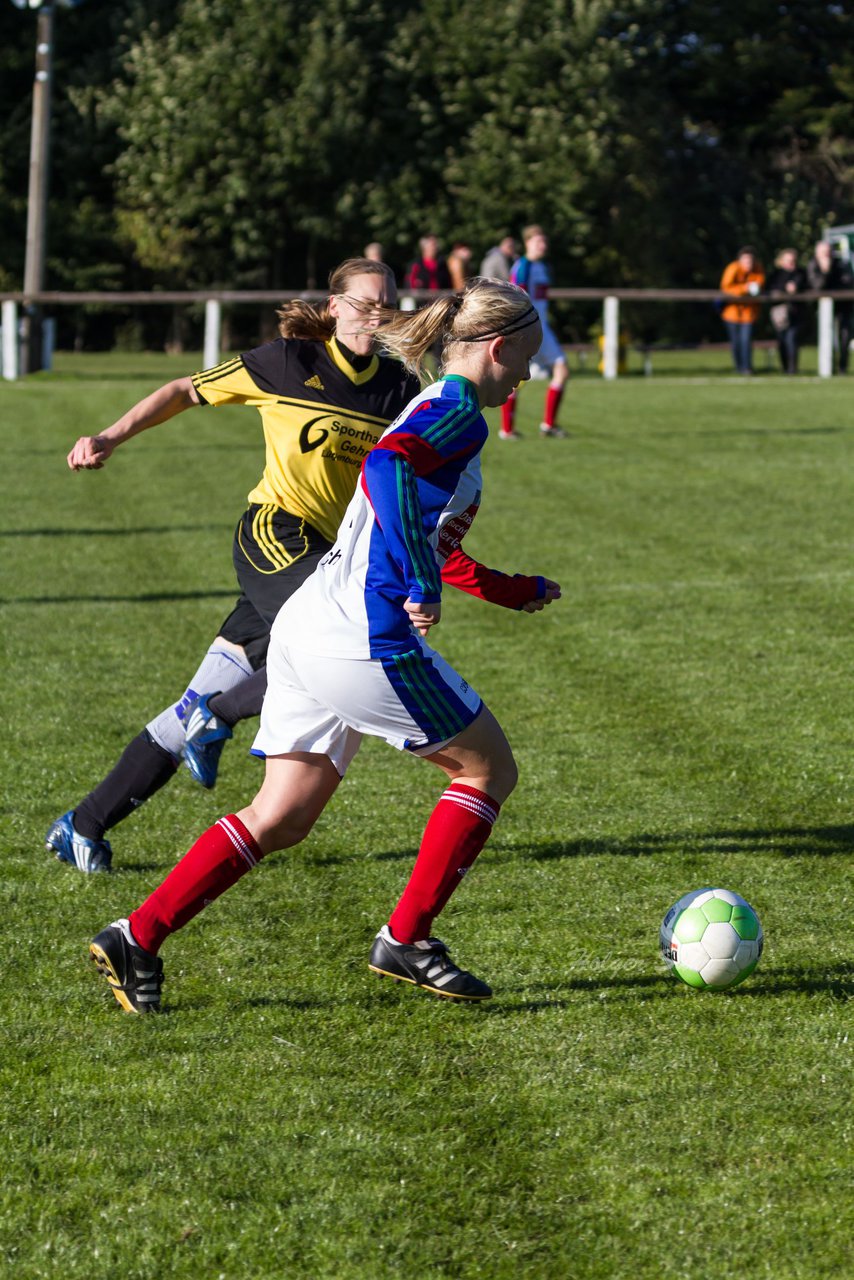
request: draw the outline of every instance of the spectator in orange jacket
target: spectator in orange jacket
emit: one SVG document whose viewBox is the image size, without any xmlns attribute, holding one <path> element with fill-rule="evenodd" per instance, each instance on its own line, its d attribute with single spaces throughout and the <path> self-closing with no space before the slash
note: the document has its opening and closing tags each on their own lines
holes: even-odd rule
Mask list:
<svg viewBox="0 0 854 1280">
<path fill-rule="evenodd" d="M 752 247 L 745 246 L 740 249 L 736 260 L 728 264 L 723 273 L 720 285 L 721 290 L 727 297 L 721 314 L 730 339 L 735 369 L 740 374 L 748 376 L 752 374 L 752 334 L 753 326 L 759 315 L 759 307 L 754 303 L 740 300 L 757 296 L 765 284 L 765 275 Z"/>
</svg>

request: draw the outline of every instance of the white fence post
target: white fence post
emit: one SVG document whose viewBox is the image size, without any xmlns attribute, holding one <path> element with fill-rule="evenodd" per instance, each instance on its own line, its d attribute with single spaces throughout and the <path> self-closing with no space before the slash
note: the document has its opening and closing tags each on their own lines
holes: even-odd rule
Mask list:
<svg viewBox="0 0 854 1280">
<path fill-rule="evenodd" d="M 616 379 L 618 372 L 619 344 L 619 299 L 614 296 L 608 296 L 604 299 L 603 314 L 603 335 L 604 339 L 603 354 L 603 375 L 606 380 Z"/>
<path fill-rule="evenodd" d="M 48 372 L 52 371 L 56 340 L 56 319 L 53 317 L 43 318 L 42 327 L 41 369 Z"/>
<path fill-rule="evenodd" d="M 831 377 L 833 373 L 834 321 L 834 300 L 829 297 L 820 297 L 818 304 L 818 376 L 826 378 Z"/>
<path fill-rule="evenodd" d="M 220 354 L 221 316 L 221 303 L 215 299 L 207 299 L 205 303 L 205 318 L 203 368 L 211 368 L 219 364 Z"/>
<path fill-rule="evenodd" d="M 2 302 L 2 363 L 2 375 L 4 380 L 10 381 L 17 380 L 19 373 L 19 351 L 18 308 L 14 300 L 7 300 Z"/>
</svg>

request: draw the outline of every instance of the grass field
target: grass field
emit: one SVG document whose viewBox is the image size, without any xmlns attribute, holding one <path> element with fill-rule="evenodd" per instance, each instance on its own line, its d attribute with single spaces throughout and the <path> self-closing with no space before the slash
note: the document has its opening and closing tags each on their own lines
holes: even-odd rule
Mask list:
<svg viewBox="0 0 854 1280">
<path fill-rule="evenodd" d="M 43 852 L 46 826 L 87 791 L 153 713 L 177 697 L 234 596 L 230 535 L 263 458 L 257 417 L 242 410 L 192 413 L 131 442 L 102 472 L 72 476 L 63 464 L 68 447 L 193 360 L 61 358 L 55 373 L 1 387 L 4 698 L 0 1271 L 2 1277 L 423 1280 L 835 1280 L 853 1274 L 851 1060 L 854 647 L 852 636 L 853 389 L 843 379 L 575 378 L 565 400 L 568 441 L 535 439 L 542 383 L 521 393 L 521 443 L 485 447 L 485 502 L 467 548 L 491 565 L 559 578 L 565 598 L 541 616 L 512 615 L 458 595 L 448 599 L 437 644 L 496 710 L 517 752 L 522 779 L 481 859 L 439 923 L 456 959 L 493 983 L 493 1002 L 461 1008 L 375 978 L 365 967 L 371 939 L 398 897 L 440 782 L 432 769 L 370 741 L 306 845 L 273 857 L 165 946 L 164 1015 L 142 1020 L 124 1016 L 85 954 L 91 934 L 147 896 L 198 832 L 252 797 L 260 776 L 246 723 L 225 755 L 216 792 L 202 793 L 185 773 L 113 833 L 116 873 L 86 878 Z M 696 994 L 665 973 L 657 955 L 658 922 L 677 896 L 708 883 L 737 889 L 758 909 L 768 941 L 758 972 L 732 994 Z"/>
</svg>

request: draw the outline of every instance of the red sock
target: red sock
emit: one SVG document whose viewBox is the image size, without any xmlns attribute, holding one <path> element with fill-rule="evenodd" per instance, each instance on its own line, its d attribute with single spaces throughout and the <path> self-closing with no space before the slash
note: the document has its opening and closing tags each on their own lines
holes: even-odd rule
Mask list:
<svg viewBox="0 0 854 1280">
<path fill-rule="evenodd" d="M 501 434 L 509 434 L 513 431 L 514 423 L 516 396 L 516 392 L 513 391 L 506 402 L 501 407 Z"/>
<path fill-rule="evenodd" d="M 263 855 L 251 834 L 236 816 L 230 815 L 222 818 L 199 838 L 155 891 L 129 918 L 132 932 L 138 944 L 155 955 L 167 936 L 178 930 L 256 865 Z"/>
<path fill-rule="evenodd" d="M 428 938 L 434 918 L 440 913 L 488 839 L 500 808 L 497 802 L 480 790 L 454 782 L 441 796 L 426 826 L 417 858 L 407 886 L 389 921 L 389 927 L 396 940 L 410 943 Z"/>
<path fill-rule="evenodd" d="M 543 422 L 549 427 L 554 427 L 556 418 L 562 397 L 564 388 L 563 384 L 558 387 L 553 385 L 549 385 L 546 397 Z"/>
</svg>

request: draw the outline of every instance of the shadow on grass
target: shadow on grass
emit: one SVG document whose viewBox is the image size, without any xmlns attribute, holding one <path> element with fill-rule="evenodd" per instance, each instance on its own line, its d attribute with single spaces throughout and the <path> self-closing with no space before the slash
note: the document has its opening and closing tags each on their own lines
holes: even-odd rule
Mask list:
<svg viewBox="0 0 854 1280">
<path fill-rule="evenodd" d="M 713 437 L 732 438 L 745 437 L 806 436 L 847 434 L 851 428 L 841 425 L 817 426 L 811 427 L 764 427 L 708 429 L 697 430 L 694 434 L 698 437 Z M 660 438 L 684 438 L 684 432 L 661 430 L 647 434 Z"/>
<path fill-rule="evenodd" d="M 130 528 L 102 527 L 85 528 L 69 527 L 0 530 L 0 538 L 57 537 L 135 537 L 140 535 L 184 533 L 221 531 L 226 528 L 231 531 L 233 523 L 175 525 L 134 527 Z"/>
<path fill-rule="evenodd" d="M 330 997 L 320 996 L 315 997 L 309 996 L 282 995 L 284 996 L 261 996 L 244 999 L 240 1001 L 241 1007 L 254 1008 L 286 1008 L 298 1011 L 306 1011 L 327 1008 L 336 1003 Z"/>
<path fill-rule="evenodd" d="M 819 968 L 810 968 L 806 966 L 760 969 L 742 986 L 732 994 L 746 998 L 766 997 L 792 993 L 807 994 L 827 994 L 841 1000 L 849 1000 L 854 993 L 854 963 L 840 963 Z"/>
<path fill-rule="evenodd" d="M 427 992 L 414 992 L 409 984 L 390 981 L 369 990 L 356 1002 L 368 1010 L 377 998 L 386 1003 L 401 1001 L 405 1006 L 414 996 L 455 1009 L 463 1007 L 480 1010 L 479 1016 L 511 1018 L 523 1014 L 578 1009 L 580 996 L 588 995 L 600 1000 L 611 998 L 625 1002 L 638 995 L 643 1000 L 765 999 L 794 994 L 823 995 L 846 1002 L 854 993 L 854 967 L 842 963 L 818 969 L 796 966 L 758 971 L 745 983 L 730 991 L 695 992 L 668 973 L 654 972 L 561 978 L 519 987 L 504 987 L 497 990 L 494 1000 L 489 1002 L 441 1000 Z M 341 1006 L 341 996 L 281 994 L 242 998 L 235 1003 L 241 1009 L 275 1009 L 308 1012 Z M 164 1004 L 162 1013 L 200 1011 L 214 1003 L 213 995 L 200 998 L 186 997 L 177 1005 Z"/>
<path fill-rule="evenodd" d="M 283 995 L 243 998 L 235 998 L 233 1006 L 235 1012 L 253 1009 L 290 1010 L 297 1012 L 307 1012 L 330 1008 L 341 1003 L 328 996 L 308 996 Z M 195 996 L 183 994 L 172 1003 L 164 1000 L 158 1015 L 157 1021 L 168 1015 L 180 1016 L 189 1013 L 203 1013 L 215 1006 L 217 1002 L 217 996 L 213 992 L 204 996 Z"/>
<path fill-rule="evenodd" d="M 594 856 L 644 857 L 655 854 L 688 853 L 695 855 L 721 854 L 772 854 L 785 857 L 806 856 L 833 856 L 852 853 L 854 849 L 854 823 L 835 826 L 725 829 L 705 832 L 644 833 L 623 838 L 586 839 L 543 843 L 527 846 L 514 846 L 517 856 L 538 860 Z M 496 844 L 496 853 L 503 848 Z M 506 845 L 503 852 L 511 852 Z"/>
<path fill-rule="evenodd" d="M 571 993 L 586 993 L 601 997 L 611 993 L 641 993 L 644 997 L 669 998 L 680 994 L 680 985 L 669 975 L 656 972 L 632 975 L 608 973 L 599 976 L 571 977 L 514 988 L 503 988 L 496 993 L 499 1001 L 505 996 L 505 1002 L 487 1006 L 489 1012 L 507 1015 L 520 1011 L 533 1012 L 568 1009 L 577 1005 L 578 1001 L 570 998 Z"/>
<path fill-rule="evenodd" d="M 534 1012 L 569 1008 L 578 1002 L 569 998 L 570 993 L 586 993 L 598 996 L 640 994 L 646 999 L 698 998 L 757 999 L 793 994 L 811 995 L 824 994 L 840 1000 L 848 1000 L 854 993 L 854 965 L 841 963 L 817 968 L 802 966 L 760 969 L 746 982 L 730 991 L 720 992 L 694 992 L 668 973 L 616 974 L 560 979 L 515 989 L 509 988 L 497 994 L 511 997 L 512 1004 L 489 1006 L 489 1011 L 506 1015 L 517 1011 Z"/>
<path fill-rule="evenodd" d="M 707 832 L 644 833 L 623 838 L 585 838 L 528 845 L 508 845 L 496 840 L 489 844 L 484 855 L 497 863 L 518 860 L 544 861 L 599 856 L 644 857 L 660 854 L 722 855 L 731 854 L 767 854 L 785 857 L 808 856 L 837 856 L 854 853 L 854 823 L 839 826 L 729 829 Z M 375 862 L 414 862 L 418 850 L 414 848 L 378 851 L 357 860 Z M 312 864 L 318 866 L 351 865 L 356 859 L 350 856 L 333 854 L 311 858 Z"/>
<path fill-rule="evenodd" d="M 405 862 L 414 863 L 418 852 L 416 846 L 408 849 L 374 852 L 367 855 L 346 855 L 335 854 L 315 856 L 308 855 L 312 866 L 322 867 L 327 866 L 351 866 L 358 862 Z"/>
<path fill-rule="evenodd" d="M 44 371 L 36 375 L 31 375 L 31 380 L 35 383 L 39 382 L 54 385 L 67 382 L 129 382 L 150 381 L 154 378 L 161 376 L 160 372 L 142 368 L 135 372 L 130 370 L 122 371 L 103 370 L 83 371 L 62 370 Z"/>
<path fill-rule="evenodd" d="M 0 598 L 0 605 L 112 604 L 117 603 L 126 604 L 168 602 L 222 598 L 236 599 L 239 593 L 239 589 L 236 583 L 233 587 L 226 589 L 214 589 L 198 591 L 143 593 L 128 595 L 91 595 L 77 594 L 69 596 L 17 597 Z"/>
<path fill-rule="evenodd" d="M 113 880 L 119 877 L 134 877 L 141 874 L 150 875 L 157 873 L 164 877 L 171 870 L 178 858 L 177 852 L 172 861 L 156 862 L 134 860 L 124 865 L 113 865 L 110 874 Z"/>
</svg>

